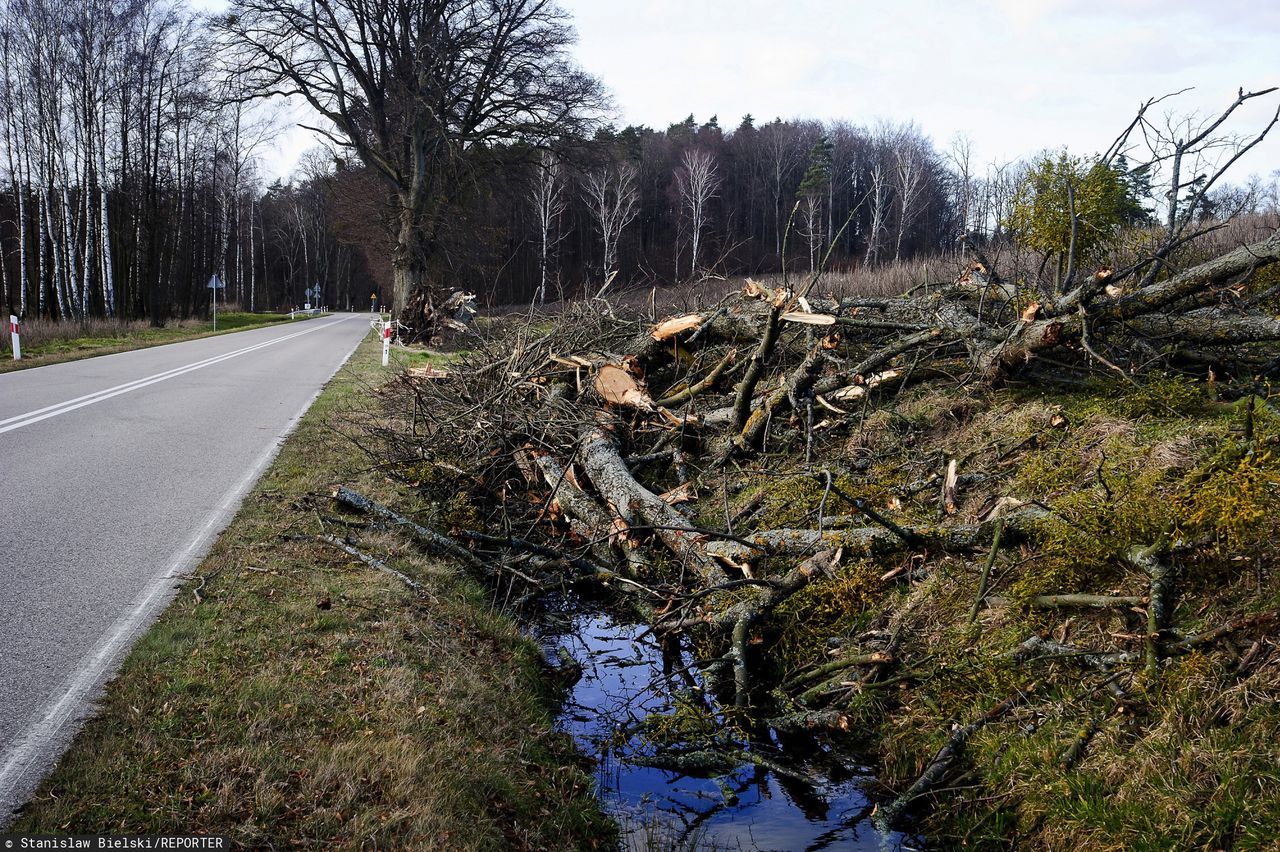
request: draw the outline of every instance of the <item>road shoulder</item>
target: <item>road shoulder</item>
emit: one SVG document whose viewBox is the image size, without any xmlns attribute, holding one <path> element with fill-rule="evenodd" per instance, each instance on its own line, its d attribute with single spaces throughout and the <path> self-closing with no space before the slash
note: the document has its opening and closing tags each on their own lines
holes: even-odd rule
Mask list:
<svg viewBox="0 0 1280 852">
<path fill-rule="evenodd" d="M 552 728 L 553 699 L 541 677 L 539 653 L 491 605 L 484 592 L 449 566 L 414 553 L 390 533 L 359 529 L 360 546 L 424 585 L 420 594 L 316 537 L 352 535 L 327 500 L 330 487 L 340 481 L 409 508 L 413 498 L 376 470 L 351 440 L 353 424 L 376 404 L 377 343 L 368 339 L 324 391 L 173 604 L 135 647 L 104 695 L 102 706 L 11 828 L 24 833 L 219 833 L 243 848 L 294 844 L 407 848 L 593 848 L 611 843 L 611 826 L 602 816 L 569 742 Z"/>
</svg>

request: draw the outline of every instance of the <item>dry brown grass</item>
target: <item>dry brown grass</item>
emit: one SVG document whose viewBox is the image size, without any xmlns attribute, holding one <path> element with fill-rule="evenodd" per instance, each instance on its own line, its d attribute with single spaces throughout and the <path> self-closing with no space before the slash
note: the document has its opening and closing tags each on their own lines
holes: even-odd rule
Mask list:
<svg viewBox="0 0 1280 852">
<path fill-rule="evenodd" d="M 92 318 L 84 322 L 63 322 L 40 318 L 33 318 L 22 322 L 22 343 L 25 351 L 36 352 L 58 343 L 65 343 L 81 339 L 103 339 L 135 337 L 151 331 L 152 327 L 147 320 L 123 320 Z M 172 321 L 167 327 L 177 329 L 194 329 L 207 323 L 200 320 Z"/>
<path fill-rule="evenodd" d="M 0 372 L 74 360 L 187 340 L 215 333 L 209 319 L 171 320 L 163 327 L 153 327 L 147 320 L 123 320 L 91 319 L 84 322 L 64 322 L 34 318 L 23 321 L 21 342 L 23 357 L 20 361 L 0 359 Z M 220 310 L 217 334 L 289 321 L 288 314 L 252 313 Z M 7 333 L 0 338 L 0 350 L 9 353 L 9 337 Z"/>
</svg>

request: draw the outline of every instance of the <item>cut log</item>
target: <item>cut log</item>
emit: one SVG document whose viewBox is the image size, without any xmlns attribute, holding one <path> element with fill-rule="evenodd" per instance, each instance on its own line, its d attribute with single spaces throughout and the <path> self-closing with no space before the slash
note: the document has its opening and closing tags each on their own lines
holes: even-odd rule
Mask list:
<svg viewBox="0 0 1280 852">
<path fill-rule="evenodd" d="M 615 364 L 605 364 L 597 372 L 594 383 L 596 391 L 606 402 L 649 412 L 655 409 L 653 401 L 641 384 L 625 367 Z"/>
<path fill-rule="evenodd" d="M 862 398 L 871 390 L 876 388 L 885 383 L 896 379 L 902 376 L 902 372 L 898 370 L 888 370 L 873 375 L 866 379 L 864 383 L 847 385 L 825 395 L 828 400 L 834 402 L 841 402 L 855 400 Z"/>
<path fill-rule="evenodd" d="M 608 528 L 610 523 L 609 516 L 602 507 L 579 487 L 575 480 L 553 455 L 538 452 L 534 457 L 534 462 L 543 479 L 551 490 L 550 500 L 561 507 L 565 512 L 583 522 L 591 532 L 593 537 L 601 536 Z"/>
<path fill-rule="evenodd" d="M 694 313 L 668 319 L 656 325 L 651 332 L 653 339 L 660 342 L 668 341 L 677 335 L 686 331 L 699 328 L 705 318 L 700 314 Z"/>
<path fill-rule="evenodd" d="M 780 319 L 785 322 L 818 326 L 827 326 L 836 324 L 836 317 L 829 314 L 813 313 L 801 311 L 789 311 L 781 314 Z"/>
<path fill-rule="evenodd" d="M 727 579 L 722 568 L 706 554 L 700 533 L 689 531 L 687 520 L 659 497 L 635 480 L 628 469 L 611 434 L 601 427 L 587 427 L 581 441 L 581 456 L 584 468 L 592 484 L 603 499 L 617 511 L 619 517 L 630 524 L 629 518 L 638 517 L 653 528 L 665 545 L 689 567 L 696 571 L 707 584 L 714 584 Z"/>
<path fill-rule="evenodd" d="M 416 380 L 430 380 L 445 379 L 450 377 L 450 372 L 446 370 L 440 369 L 429 364 L 421 367 L 413 367 L 406 369 L 405 374 L 408 378 Z"/>
</svg>

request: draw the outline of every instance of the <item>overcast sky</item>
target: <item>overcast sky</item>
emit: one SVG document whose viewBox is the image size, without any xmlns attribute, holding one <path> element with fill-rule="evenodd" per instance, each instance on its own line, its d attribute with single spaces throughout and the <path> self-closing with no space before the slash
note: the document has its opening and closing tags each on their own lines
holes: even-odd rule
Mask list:
<svg viewBox="0 0 1280 852">
<path fill-rule="evenodd" d="M 748 112 L 760 123 L 775 118 L 843 119 L 869 125 L 878 119 L 913 120 L 944 150 L 958 132 L 972 138 L 978 162 L 1003 161 L 1064 145 L 1081 155 L 1105 149 L 1145 99 L 1188 87 L 1196 88 L 1168 105 L 1178 111 L 1220 112 L 1242 86 L 1248 90 L 1280 85 L 1280 4 L 1259 0 L 976 0 L 963 3 L 927 0 L 788 0 L 559 0 L 579 29 L 578 59 L 586 69 L 601 79 L 614 97 L 618 124 L 639 123 L 662 129 L 692 113 L 701 123 L 714 114 L 730 129 Z M 1279 132 L 1237 166 L 1235 180 L 1280 169 Z M 1278 102 L 1274 96 L 1243 109 L 1235 129 L 1243 132 L 1263 126 Z M 291 133 L 270 165 L 281 173 L 309 142 Z"/>
</svg>

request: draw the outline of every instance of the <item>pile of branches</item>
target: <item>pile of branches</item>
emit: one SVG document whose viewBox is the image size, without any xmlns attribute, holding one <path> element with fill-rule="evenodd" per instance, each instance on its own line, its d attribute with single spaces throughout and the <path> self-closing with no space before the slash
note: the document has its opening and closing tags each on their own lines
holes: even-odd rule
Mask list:
<svg viewBox="0 0 1280 852">
<path fill-rule="evenodd" d="M 441 375 L 405 375 L 405 389 L 414 397 L 414 429 L 392 437 L 406 458 L 428 457 L 463 468 L 506 532 L 546 535 L 606 571 L 645 577 L 646 549 L 655 543 L 703 585 L 742 579 L 755 553 L 812 553 L 815 542 L 870 549 L 940 546 L 966 548 L 989 538 L 990 530 L 941 528 L 931 531 L 904 531 L 866 506 L 868 526 L 842 532 L 761 530 L 748 542 L 735 535 L 732 516 L 720 528 L 692 530 L 680 506 L 719 489 L 724 469 L 749 462 L 771 446 L 803 446 L 806 464 L 824 456 L 820 447 L 861 421 L 883 399 L 911 384 L 941 381 L 955 386 L 1060 379 L 1074 371 L 1115 370 L 1137 382 L 1142 370 L 1179 365 L 1239 379 L 1242 389 L 1280 370 L 1272 342 L 1280 339 L 1280 321 L 1259 308 L 1275 298 L 1275 287 L 1253 293 L 1250 278 L 1280 258 L 1280 229 L 1265 239 L 1176 272 L 1158 258 L 1122 271 L 1103 267 L 1061 294 L 1039 299 L 1020 294 L 998 274 L 979 248 L 958 280 L 899 297 L 822 298 L 812 295 L 822 277 L 815 274 L 795 289 L 764 287 L 753 281 L 715 306 L 655 322 L 620 314 L 601 301 L 580 304 L 561 317 L 508 323 Z"/>
<path fill-rule="evenodd" d="M 1241 395 L 1280 366 L 1271 343 L 1280 339 L 1280 322 L 1261 309 L 1275 296 L 1254 277 L 1280 258 L 1280 230 L 1199 264 L 1179 266 L 1172 247 L 1126 269 L 1101 268 L 1055 293 L 1024 293 L 1004 279 L 977 245 L 957 278 L 895 297 L 820 297 L 821 274 L 775 289 L 751 281 L 713 306 L 663 319 L 624 314 L 602 301 L 584 302 L 556 318 L 532 317 L 506 321 L 447 369 L 404 374 L 399 388 L 412 400 L 412 427 L 383 436 L 404 463 L 429 464 L 476 507 L 471 521 L 435 531 L 413 524 L 430 548 L 455 555 L 476 570 L 528 588 L 530 595 L 574 585 L 604 588 L 625 598 L 662 635 L 698 633 L 723 649 L 707 668 L 726 706 L 750 710 L 768 686 L 780 686 L 792 705 L 773 719 L 778 726 L 840 725 L 838 696 L 850 686 L 894 683 L 896 644 L 891 634 L 780 684 L 760 684 L 753 671 L 767 648 L 755 647 L 760 626 L 793 594 L 832 575 L 843 559 L 900 556 L 905 569 L 947 553 L 985 561 L 984 582 L 998 551 L 1027 542 L 1051 514 L 1045 507 L 1000 496 L 975 520 L 963 522 L 953 514 L 958 492 L 968 484 L 953 463 L 937 468 L 903 491 L 900 498 L 938 500 L 937 522 L 908 526 L 837 480 L 856 482 L 859 464 L 840 448 L 868 416 L 909 386 L 930 382 L 951 387 L 1047 381 L 1100 370 L 1139 383 L 1144 368 L 1191 365 L 1237 381 Z M 1274 614 L 1192 637 L 1169 630 L 1170 574 L 1163 560 L 1172 544 L 1166 539 L 1139 543 L 1119 557 L 1151 578 L 1146 595 L 1126 598 L 1074 594 L 1042 605 L 1143 608 L 1149 616 L 1145 651 L 1081 650 L 1033 636 L 1009 657 L 1014 664 L 1067 657 L 1096 669 L 1110 686 L 1114 667 L 1133 663 L 1150 668 L 1233 632 L 1274 625 Z M 771 528 L 756 521 L 760 500 L 731 500 L 743 472 L 783 454 L 821 489 L 822 504 L 811 527 Z M 961 741 L 949 745 L 891 815 L 942 777 Z M 960 733 L 994 719 L 1035 692 L 1029 683 Z"/>
</svg>

